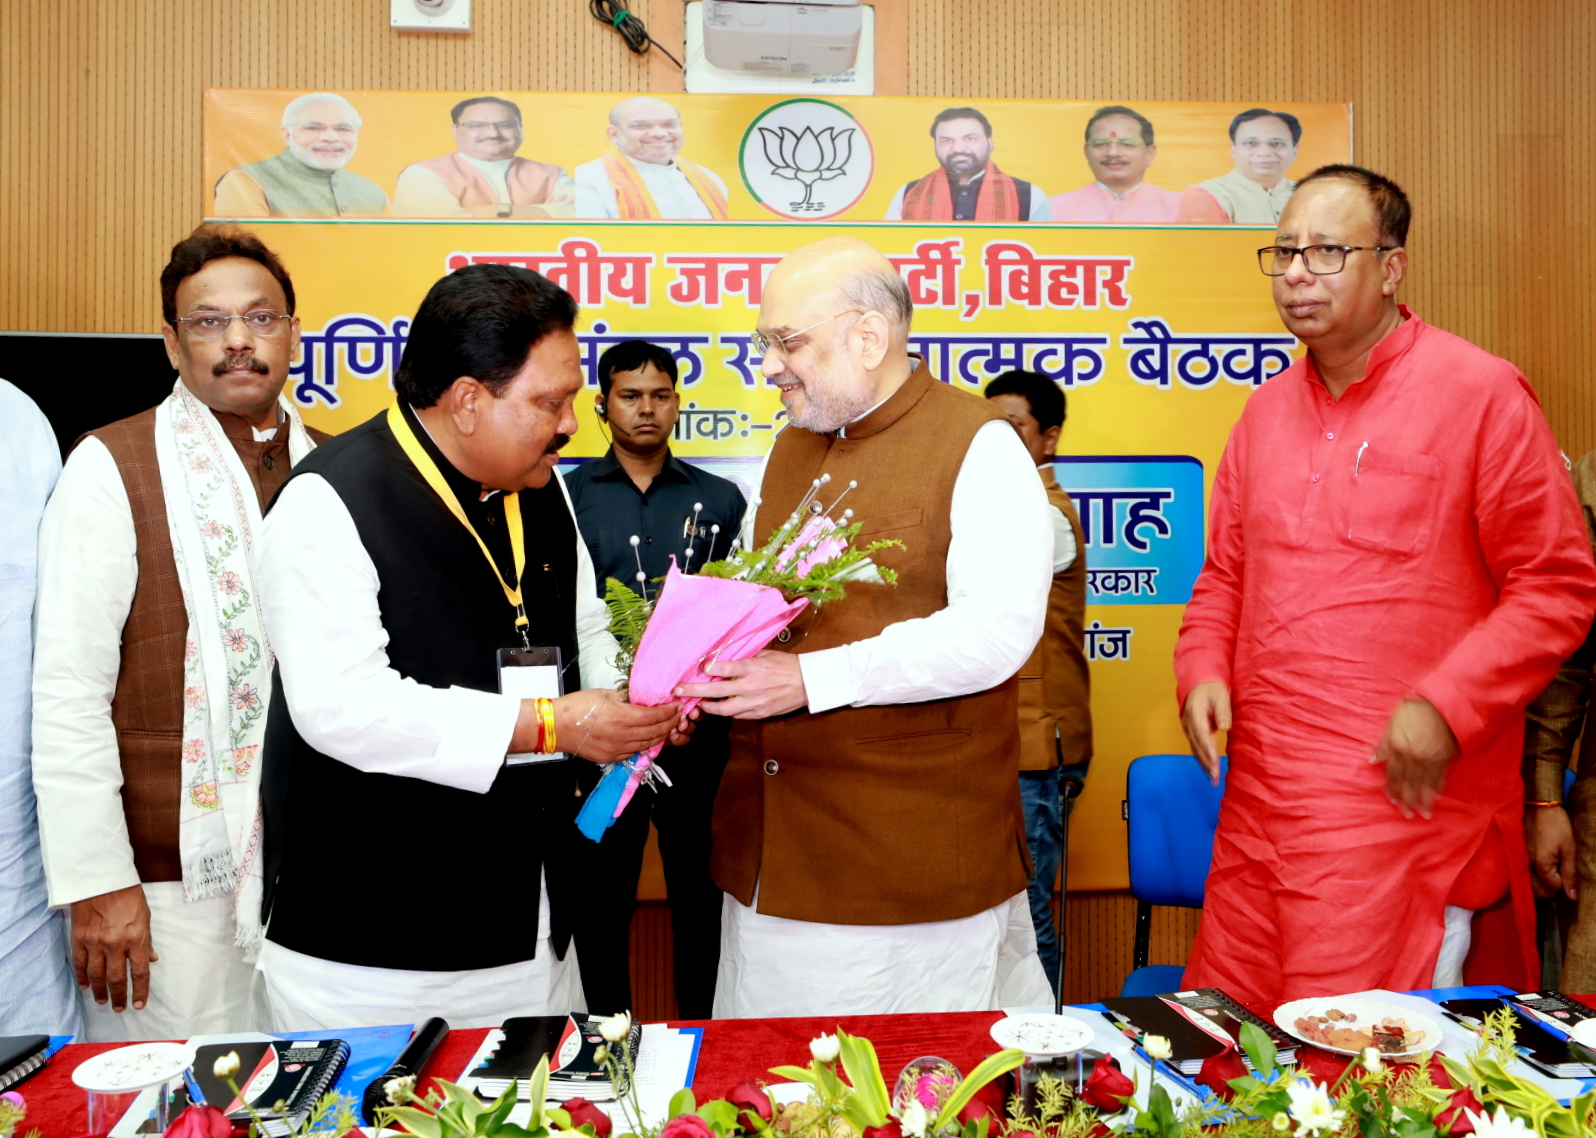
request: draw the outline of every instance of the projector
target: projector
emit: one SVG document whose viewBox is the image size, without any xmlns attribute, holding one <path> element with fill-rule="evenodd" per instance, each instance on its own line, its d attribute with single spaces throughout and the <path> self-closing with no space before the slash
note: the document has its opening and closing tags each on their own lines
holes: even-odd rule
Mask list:
<svg viewBox="0 0 1596 1138">
<path fill-rule="evenodd" d="M 471 32 L 471 0 L 390 0 L 390 26 L 398 30 L 467 33 Z"/>
<path fill-rule="evenodd" d="M 833 75 L 853 68 L 858 54 L 863 18 L 861 0 L 820 0 L 816 3 L 791 3 L 774 0 L 705 0 L 702 9 L 704 54 L 708 63 L 722 70 L 797 75 Z"/>
</svg>

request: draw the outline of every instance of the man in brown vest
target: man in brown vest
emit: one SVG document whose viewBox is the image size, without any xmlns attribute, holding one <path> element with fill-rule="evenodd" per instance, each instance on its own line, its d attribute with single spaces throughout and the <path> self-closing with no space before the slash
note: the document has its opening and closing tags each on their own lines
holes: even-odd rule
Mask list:
<svg viewBox="0 0 1596 1138">
<path fill-rule="evenodd" d="M 449 154 L 411 164 L 400 172 L 393 199 L 393 213 L 399 217 L 569 218 L 575 210 L 575 181 L 561 167 L 517 156 L 524 137 L 520 107 L 512 101 L 492 96 L 464 100 L 451 109 L 452 131 L 458 148 Z"/>
<path fill-rule="evenodd" d="M 1046 627 L 1040 642 L 1019 674 L 1021 754 L 1020 788 L 1033 871 L 1028 893 L 1042 966 L 1055 990 L 1059 981 L 1059 951 L 1051 905 L 1053 886 L 1059 870 L 1065 815 L 1082 789 L 1092 753 L 1092 732 L 1089 702 L 1090 677 L 1084 649 L 1084 615 L 1087 575 L 1086 552 L 1079 517 L 1067 492 L 1057 482 L 1052 464 L 1066 412 L 1065 395 L 1054 381 L 1036 372 L 1016 370 L 1003 374 L 986 386 L 985 397 L 1005 413 L 1037 467 L 1048 498 L 1054 533 L 1053 581 L 1049 592 Z"/>
<path fill-rule="evenodd" d="M 713 874 L 726 895 L 715 1015 L 725 1017 L 973 1010 L 1048 1000 L 1024 894 L 1028 873 L 1017 783 L 1020 747 L 1015 674 L 1040 638 L 1051 575 L 1052 536 L 1034 466 L 997 408 L 935 380 L 907 348 L 912 308 L 903 280 L 879 251 L 854 238 L 833 238 L 801 248 L 778 264 L 766 287 L 755 342 L 766 378 L 778 388 L 790 422 L 771 449 L 746 541 L 767 539 L 822 473 L 848 492 L 861 540 L 898 539 L 878 560 L 899 573 L 898 585 L 855 584 L 845 598 L 804 614 L 774 650 L 707 670 L 726 679 L 678 689 L 707 699 L 706 711 L 735 717 L 731 756 L 714 809 Z"/>
<path fill-rule="evenodd" d="M 258 936 L 257 763 L 272 665 L 248 558 L 264 507 L 314 441 L 282 391 L 300 337 L 292 283 L 279 261 L 254 235 L 232 227 L 203 226 L 177 245 L 161 277 L 164 342 L 180 380 L 161 405 L 86 435 L 68 458 L 41 525 L 33 733 L 33 770 L 50 904 L 70 909 L 73 960 L 90 1040 L 159 1039 L 246 1029 L 250 975 L 245 953 Z"/>
</svg>

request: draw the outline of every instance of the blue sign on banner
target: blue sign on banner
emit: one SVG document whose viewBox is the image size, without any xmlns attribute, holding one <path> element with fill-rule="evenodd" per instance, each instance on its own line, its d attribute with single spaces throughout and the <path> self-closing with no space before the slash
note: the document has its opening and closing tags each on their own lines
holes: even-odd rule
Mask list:
<svg viewBox="0 0 1596 1138">
<path fill-rule="evenodd" d="M 1202 463 L 1192 456 L 1140 456 L 1062 457 L 1055 459 L 1056 477 L 1072 498 L 1081 521 L 1087 552 L 1089 604 L 1182 604 L 1188 601 L 1204 559 L 1205 507 Z"/>
</svg>

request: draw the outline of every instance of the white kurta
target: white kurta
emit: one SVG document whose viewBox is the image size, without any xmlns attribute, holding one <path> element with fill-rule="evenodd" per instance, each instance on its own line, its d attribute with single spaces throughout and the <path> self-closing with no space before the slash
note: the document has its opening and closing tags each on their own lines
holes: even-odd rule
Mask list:
<svg viewBox="0 0 1596 1138">
<path fill-rule="evenodd" d="M 120 642 L 138 580 L 134 521 L 125 486 L 111 452 L 96 438 L 88 437 L 70 453 L 40 528 L 38 636 L 33 679 L 33 781 L 38 800 L 41 843 L 51 906 L 57 907 L 139 884 L 121 798 L 122 770 L 110 708 L 121 664 Z M 152 968 L 150 1004 L 142 1012 L 101 1009 L 83 992 L 86 1029 L 89 1040 L 169 1038 L 246 1028 L 243 1002 L 233 994 L 246 985 L 251 971 L 233 942 L 235 932 L 230 896 L 184 906 L 181 883 L 146 883 L 153 949 L 162 960 Z"/>
<path fill-rule="evenodd" d="M 995 420 L 976 431 L 955 480 L 950 508 L 951 539 L 946 560 L 947 607 L 924 618 L 899 622 L 864 640 L 798 656 L 811 711 L 920 702 L 983 692 L 1015 675 L 1042 635 L 1054 561 L 1053 525 L 1044 488 L 1012 425 Z M 891 926 L 856 926 L 797 921 L 759 913 L 757 892 L 751 908 L 727 896 L 723 911 L 722 951 L 715 1001 L 716 1018 L 973 1010 L 1048 1002 L 1052 994 L 1038 957 L 1025 893 L 960 920 Z M 750 511 L 743 542 L 751 542 L 754 510 Z"/>
<path fill-rule="evenodd" d="M 711 219 L 710 210 L 674 161 L 667 165 L 634 160 L 633 165 L 644 182 L 662 219 Z M 609 219 L 619 218 L 616 191 L 605 170 L 603 160 L 599 159 L 578 166 L 575 171 L 576 193 L 576 216 L 580 218 Z M 726 189 L 724 181 L 710 170 L 703 171 L 725 195 Z"/>
<path fill-rule="evenodd" d="M 264 522 L 257 549 L 263 609 L 295 727 L 308 745 L 361 771 L 406 776 L 483 794 L 492 786 L 511 743 L 522 702 L 516 697 L 458 687 L 436 689 L 400 675 L 389 663 L 378 601 L 379 577 L 346 505 L 325 478 L 308 472 L 287 483 Z M 269 924 L 259 963 L 271 1027 L 284 1030 L 398 1022 L 410 1015 L 441 1015 L 453 1024 L 498 1024 L 506 1015 L 561 1013 L 582 1006 L 574 946 L 560 962 L 553 954 L 546 890 L 540 889 L 540 943 L 527 946 L 529 960 L 496 968 L 435 973 L 350 965 L 319 959 L 272 944 Z M 591 688 L 617 687 L 622 679 L 612 664 L 618 648 L 608 631 L 608 610 L 597 596 L 593 563 L 578 533 L 576 544 L 577 639 L 584 682 Z"/>
<path fill-rule="evenodd" d="M 29 397 L 7 381 L 0 380 L 0 523 L 0 993 L 0 1035 L 75 1034 L 81 1029 L 76 994 L 65 943 L 66 925 L 61 913 L 50 909 L 41 855 L 35 797 L 31 781 L 31 692 L 38 540 L 41 516 L 61 468 L 59 445 L 47 419 Z"/>
</svg>

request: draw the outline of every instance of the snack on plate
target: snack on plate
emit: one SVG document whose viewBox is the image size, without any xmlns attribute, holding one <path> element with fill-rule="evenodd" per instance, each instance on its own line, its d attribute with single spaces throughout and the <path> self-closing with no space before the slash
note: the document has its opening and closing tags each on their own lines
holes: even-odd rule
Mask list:
<svg viewBox="0 0 1596 1138">
<path fill-rule="evenodd" d="M 1321 1015 L 1297 1017 L 1293 1026 L 1302 1037 L 1318 1044 L 1339 1050 L 1357 1052 L 1373 1047 L 1383 1054 L 1399 1054 L 1418 1050 L 1423 1044 L 1425 1033 L 1409 1026 L 1403 1018 L 1386 1016 L 1378 1024 L 1360 1025 L 1356 1015 L 1337 1008 L 1329 1008 Z"/>
</svg>

